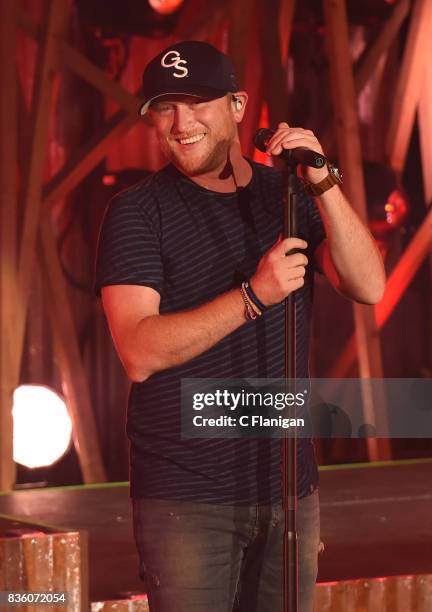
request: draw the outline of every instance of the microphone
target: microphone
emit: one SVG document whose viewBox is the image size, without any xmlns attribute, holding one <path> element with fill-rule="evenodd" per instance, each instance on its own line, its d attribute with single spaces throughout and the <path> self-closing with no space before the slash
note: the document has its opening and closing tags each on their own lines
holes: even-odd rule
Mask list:
<svg viewBox="0 0 432 612">
<path fill-rule="evenodd" d="M 309 166 L 315 168 L 320 168 L 326 165 L 327 161 L 323 155 L 304 147 L 298 147 L 291 149 L 283 149 L 281 153 L 277 156 L 292 165 L 299 164 Z M 275 132 L 276 131 L 268 128 L 261 128 L 256 133 L 253 140 L 255 147 L 261 151 L 266 153 L 266 147 L 268 142 Z"/>
</svg>

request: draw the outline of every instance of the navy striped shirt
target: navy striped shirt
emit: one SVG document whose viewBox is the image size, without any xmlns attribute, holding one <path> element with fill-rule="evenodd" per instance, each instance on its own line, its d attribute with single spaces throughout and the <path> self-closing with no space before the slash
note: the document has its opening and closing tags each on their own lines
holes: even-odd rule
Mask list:
<svg viewBox="0 0 432 612">
<path fill-rule="evenodd" d="M 234 193 L 217 193 L 199 186 L 172 166 L 168 166 L 118 195 L 111 201 L 104 218 L 99 241 L 96 271 L 96 291 L 107 285 L 131 284 L 152 287 L 161 294 L 160 313 L 175 312 L 196 307 L 237 286 L 252 276 L 262 255 L 274 244 L 282 230 L 282 173 L 252 161 L 253 175 L 250 184 Z M 260 318 L 245 324 L 202 354 L 182 365 L 156 373 L 144 382 L 132 384 L 128 408 L 127 431 L 131 446 L 131 495 L 135 498 L 148 497 L 228 504 L 270 503 L 281 499 L 280 472 L 280 439 L 182 439 L 180 432 L 180 382 L 182 378 L 284 378 L 284 310 L 282 304 L 272 307 Z M 297 358 L 297 377 L 308 377 L 308 356 L 313 287 L 313 251 L 324 238 L 324 228 L 315 203 L 303 194 L 298 205 L 298 235 L 309 243 L 307 254 L 309 259 L 304 286 L 296 292 Z M 303 497 L 314 491 L 319 481 L 312 440 L 298 439 L 298 496 Z"/>
</svg>

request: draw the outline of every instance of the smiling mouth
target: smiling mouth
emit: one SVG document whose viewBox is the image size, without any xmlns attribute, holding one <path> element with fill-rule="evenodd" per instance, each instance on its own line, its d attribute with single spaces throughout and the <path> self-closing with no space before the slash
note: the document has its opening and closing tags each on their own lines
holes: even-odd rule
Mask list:
<svg viewBox="0 0 432 612">
<path fill-rule="evenodd" d="M 179 144 L 184 145 L 194 144 L 201 141 L 205 136 L 207 134 L 203 133 L 187 138 L 180 138 L 175 141 L 179 143 Z"/>
</svg>

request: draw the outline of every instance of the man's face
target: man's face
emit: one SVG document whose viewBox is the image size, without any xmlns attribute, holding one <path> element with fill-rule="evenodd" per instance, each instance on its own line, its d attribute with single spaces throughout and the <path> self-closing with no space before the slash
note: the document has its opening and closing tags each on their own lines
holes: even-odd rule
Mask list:
<svg viewBox="0 0 432 612">
<path fill-rule="evenodd" d="M 193 96 L 179 95 L 167 95 L 156 100 L 151 106 L 148 112 L 151 122 L 156 130 L 163 153 L 179 170 L 190 176 L 197 176 L 223 169 L 226 164 L 230 148 L 237 135 L 237 129 L 231 102 L 231 95 L 227 95 L 220 98 L 209 100 Z"/>
</svg>

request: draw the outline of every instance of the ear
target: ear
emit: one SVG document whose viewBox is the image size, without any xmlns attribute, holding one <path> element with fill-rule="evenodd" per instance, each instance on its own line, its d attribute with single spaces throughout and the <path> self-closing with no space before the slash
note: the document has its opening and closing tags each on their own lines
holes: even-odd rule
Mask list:
<svg viewBox="0 0 432 612">
<path fill-rule="evenodd" d="M 240 123 L 243 118 L 248 98 L 247 92 L 242 91 L 232 94 L 232 106 L 234 118 L 237 123 Z"/>
</svg>

